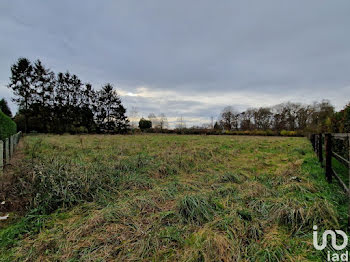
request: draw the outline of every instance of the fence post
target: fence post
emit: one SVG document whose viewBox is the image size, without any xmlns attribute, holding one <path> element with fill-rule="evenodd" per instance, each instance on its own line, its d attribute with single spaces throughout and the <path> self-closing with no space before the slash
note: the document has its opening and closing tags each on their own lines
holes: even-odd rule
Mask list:
<svg viewBox="0 0 350 262">
<path fill-rule="evenodd" d="M 331 183 L 332 181 L 332 162 L 331 164 L 332 158 L 332 149 L 331 138 L 331 134 L 325 134 L 325 147 L 326 163 L 326 167 L 325 165 L 326 171 L 326 177 L 328 182 Z"/>
<path fill-rule="evenodd" d="M 312 134 L 311 137 L 311 141 L 314 152 L 315 150 L 315 134 Z"/>
<path fill-rule="evenodd" d="M 322 134 L 319 134 L 318 139 L 318 157 L 321 164 L 322 167 L 323 165 L 323 155 L 322 148 L 323 150 L 322 145 Z"/>
<path fill-rule="evenodd" d="M 3 173 L 4 160 L 3 156 L 4 156 L 3 152 L 4 153 L 3 151 L 5 150 L 3 150 L 4 148 L 4 144 L 2 140 L 0 140 L 0 175 L 4 174 Z"/>
<path fill-rule="evenodd" d="M 315 134 L 315 147 L 314 145 L 316 154 L 318 157 L 318 136 L 319 135 Z"/>
<path fill-rule="evenodd" d="M 9 151 L 9 138 L 6 138 L 5 140 L 5 144 L 4 148 L 5 154 L 4 153 L 5 157 L 5 163 L 8 164 L 10 160 Z"/>
</svg>

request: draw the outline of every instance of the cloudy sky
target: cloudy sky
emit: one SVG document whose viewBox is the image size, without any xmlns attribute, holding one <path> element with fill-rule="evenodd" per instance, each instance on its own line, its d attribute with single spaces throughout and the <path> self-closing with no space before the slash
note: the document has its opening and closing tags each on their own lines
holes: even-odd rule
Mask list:
<svg viewBox="0 0 350 262">
<path fill-rule="evenodd" d="M 92 83 L 96 90 L 108 81 L 114 84 L 129 112 L 134 106 L 141 116 L 147 116 L 150 112 L 166 114 L 171 121 L 182 115 L 188 125 L 209 122 L 212 115 L 215 119 L 225 105 L 231 105 L 240 110 L 250 107 L 266 106 L 288 101 L 308 103 L 325 98 L 330 100 L 340 110 L 350 99 L 350 0 L 326 0 L 247 0 L 241 1 L 183 0 L 169 1 L 165 0 L 85 1 L 32 1 L 2 0 L 0 4 L 0 97 L 11 98 L 11 93 L 6 86 L 10 75 L 10 66 L 22 55 L 32 60 L 39 59 L 54 71 L 69 71 L 78 75 L 83 81 Z M 17 107 L 11 103 L 14 112 Z"/>
</svg>

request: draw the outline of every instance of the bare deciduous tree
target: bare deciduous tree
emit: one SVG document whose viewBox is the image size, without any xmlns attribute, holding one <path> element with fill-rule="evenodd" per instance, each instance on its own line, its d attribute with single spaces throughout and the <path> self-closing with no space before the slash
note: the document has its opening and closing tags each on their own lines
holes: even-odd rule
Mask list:
<svg viewBox="0 0 350 262">
<path fill-rule="evenodd" d="M 225 130 L 230 130 L 234 129 L 238 130 L 239 124 L 238 120 L 239 116 L 238 112 L 232 107 L 230 106 L 228 106 L 224 108 L 221 114 L 221 119 L 220 121 Z"/>
<path fill-rule="evenodd" d="M 162 112 L 159 116 L 159 127 L 161 130 L 169 128 L 168 127 L 168 121 L 166 115 L 163 113 Z"/>
<path fill-rule="evenodd" d="M 159 121 L 155 114 L 154 113 L 150 113 L 148 116 L 148 118 L 152 123 L 152 127 L 154 128 L 158 128 L 159 126 Z"/>
</svg>

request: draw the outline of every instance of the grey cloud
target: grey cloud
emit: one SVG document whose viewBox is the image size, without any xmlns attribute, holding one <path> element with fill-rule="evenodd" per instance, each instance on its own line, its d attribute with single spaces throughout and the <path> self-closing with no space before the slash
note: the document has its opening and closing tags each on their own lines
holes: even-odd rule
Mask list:
<svg viewBox="0 0 350 262">
<path fill-rule="evenodd" d="M 131 92 L 142 86 L 159 91 L 172 91 L 181 95 L 182 101 L 173 101 L 167 97 L 137 99 L 129 97 L 123 98 L 127 107 L 138 106 L 142 112 L 161 110 L 170 115 L 181 113 L 194 117 L 211 115 L 218 112 L 222 105 L 219 100 L 216 106 L 189 99 L 194 96 L 241 92 L 257 97 L 256 106 L 263 105 L 258 96 L 268 96 L 277 103 L 286 98 L 296 101 L 311 102 L 317 99 L 328 98 L 339 108 L 347 102 L 350 83 L 350 36 L 348 32 L 350 21 L 350 2 L 346 0 L 332 1 L 281 1 L 277 0 L 257 1 L 161 1 L 59 1 L 53 2 L 16 0 L 0 2 L 0 32 L 2 36 L 0 43 L 1 60 L 0 65 L 0 96 L 10 97 L 4 85 L 8 82 L 10 65 L 20 56 L 25 56 L 33 60 L 39 58 L 55 71 L 70 70 L 98 88 L 105 82 L 111 82 Z M 231 104 L 241 108 L 251 105 L 244 101 L 232 99 Z"/>
</svg>

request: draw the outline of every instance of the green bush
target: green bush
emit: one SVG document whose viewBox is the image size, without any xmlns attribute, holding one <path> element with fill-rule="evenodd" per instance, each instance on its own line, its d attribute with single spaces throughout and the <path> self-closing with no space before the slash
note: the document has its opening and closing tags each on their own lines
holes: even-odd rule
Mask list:
<svg viewBox="0 0 350 262">
<path fill-rule="evenodd" d="M 292 131 L 282 130 L 280 133 L 281 136 L 296 136 L 301 135 L 296 131 Z"/>
<path fill-rule="evenodd" d="M 17 129 L 16 123 L 9 117 L 6 115 L 0 110 L 0 140 L 3 140 L 12 135 L 16 133 Z"/>
<path fill-rule="evenodd" d="M 143 118 L 141 118 L 139 122 L 139 128 L 143 131 L 147 129 L 152 128 L 152 122 L 149 120 L 147 120 Z"/>
</svg>

